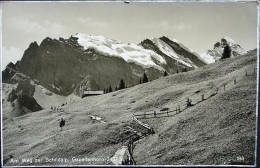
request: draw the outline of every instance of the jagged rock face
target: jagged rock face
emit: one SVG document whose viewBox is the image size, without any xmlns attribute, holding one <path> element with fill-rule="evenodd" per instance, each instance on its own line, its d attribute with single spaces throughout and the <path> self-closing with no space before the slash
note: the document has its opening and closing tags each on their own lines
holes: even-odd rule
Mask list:
<svg viewBox="0 0 260 168">
<path fill-rule="evenodd" d="M 27 93 L 23 90 L 22 91 L 17 93 L 17 102 L 19 103 L 20 107 L 24 107 L 31 111 L 31 112 L 35 112 L 43 109 L 31 95 Z"/>
<path fill-rule="evenodd" d="M 184 70 L 185 69 L 190 70 L 207 64 L 204 61 L 199 58 L 199 56 L 193 53 L 187 48 L 183 45 L 170 39 L 170 38 L 163 36 L 164 37 L 150 39 L 146 39 L 140 43 L 140 45 L 147 49 L 153 50 L 153 51 L 162 56 L 166 60 L 167 64 L 162 66 L 167 72 L 172 73 L 180 72 Z"/>
<path fill-rule="evenodd" d="M 2 71 L 2 82 L 5 83 L 11 83 L 11 79 L 15 74 L 16 73 L 18 72 L 15 70 L 15 65 L 13 63 L 9 63 L 6 68 L 6 69 Z"/>
<path fill-rule="evenodd" d="M 195 66 L 200 67 L 206 65 L 206 63 L 202 60 L 198 57 L 200 56 L 195 55 L 195 54 L 190 52 L 186 47 L 180 44 L 175 42 L 164 36 L 160 38 L 160 39 L 166 43 L 179 55 L 183 56 L 185 58 L 189 59 Z"/>
<path fill-rule="evenodd" d="M 167 61 L 167 65 L 162 65 L 163 68 L 168 72 L 173 74 L 174 73 L 178 72 L 182 72 L 184 68 L 186 68 L 190 70 L 190 69 L 194 69 L 192 68 L 187 66 L 181 63 L 178 63 L 178 61 L 173 59 L 167 55 L 162 52 L 154 42 L 149 39 L 146 39 L 139 44 L 145 48 L 145 49 L 149 49 L 154 51 L 158 54 L 162 56 L 163 56 L 163 58 Z"/>
<path fill-rule="evenodd" d="M 118 86 L 121 79 L 125 80 L 128 87 L 139 83 L 140 76 L 146 71 L 150 79 L 156 79 L 164 73 L 154 68 L 149 68 L 145 69 L 140 66 L 133 63 L 129 63 L 117 57 L 104 56 L 100 53 L 93 49 L 84 50 L 83 47 L 78 45 L 77 38 L 72 37 L 66 40 L 62 39 L 58 40 L 54 40 L 47 38 L 42 42 L 40 46 L 36 43 L 32 43 L 26 51 L 19 65 L 18 71 L 23 73 L 32 79 L 36 79 L 43 86 L 55 93 L 63 95 L 69 95 L 75 90 L 76 86 L 88 76 L 92 76 L 91 87 L 88 89 L 97 90 L 102 90 L 111 86 L 113 89 Z"/>
<path fill-rule="evenodd" d="M 84 95 L 84 91 L 89 90 L 93 90 L 92 87 L 92 86 L 97 85 L 94 79 L 91 79 L 93 78 L 89 75 L 85 77 L 76 87 L 74 91 L 74 94 L 80 96 L 78 97 L 82 97 Z"/>
<path fill-rule="evenodd" d="M 162 52 L 151 40 L 145 40 L 140 44 L 142 47 L 131 44 L 124 44 L 114 40 L 109 40 L 99 36 L 95 37 L 91 36 L 86 36 L 90 39 L 80 39 L 82 35 L 76 35 L 66 39 L 60 38 L 60 40 L 48 38 L 44 39 L 40 45 L 35 42 L 30 44 L 29 48 L 25 51 L 21 61 L 11 65 L 7 69 L 2 72 L 4 81 L 16 83 L 10 79 L 17 73 L 22 73 L 31 79 L 39 82 L 40 85 L 53 92 L 62 95 L 67 96 L 74 92 L 75 93 L 80 96 L 82 89 L 87 90 L 103 90 L 111 86 L 113 90 L 118 86 L 121 79 L 124 79 L 127 87 L 139 84 L 140 77 L 142 77 L 145 71 L 150 81 L 162 76 L 165 70 L 169 73 L 173 73 L 180 72 L 184 69 L 190 70 L 196 67 L 205 65 L 205 63 L 178 43 L 176 43 L 165 37 L 161 37 L 160 40 L 167 44 L 171 50 L 175 51 L 181 60 L 175 59 Z M 108 54 L 105 50 L 101 51 L 102 47 L 110 50 Z M 146 60 L 142 59 L 145 57 L 150 59 L 147 64 Z"/>
<path fill-rule="evenodd" d="M 215 42 L 214 49 L 220 47 L 221 45 L 220 41 L 219 43 L 218 41 L 216 44 Z"/>
<path fill-rule="evenodd" d="M 239 44 L 237 44 L 231 39 L 227 37 L 225 37 L 221 39 L 220 42 L 215 43 L 213 49 L 211 50 L 206 50 L 208 51 L 200 55 L 206 62 L 211 63 L 212 63 L 221 59 L 225 45 L 229 45 L 231 49 L 231 57 L 234 57 L 245 54 L 248 52 L 242 48 Z"/>
<path fill-rule="evenodd" d="M 34 85 L 29 77 L 13 69 L 16 68 L 9 65 L 7 67 L 3 73 L 6 77 L 3 84 L 3 99 L 2 97 L 3 109 L 4 113 L 3 114 L 3 118 L 4 120 L 10 118 L 17 117 L 25 114 L 42 110 L 42 108 L 38 103 L 34 97 L 35 90 L 35 86 Z"/>
<path fill-rule="evenodd" d="M 17 87 L 14 91 L 16 96 L 12 96 L 15 97 L 17 97 L 17 102 L 18 102 L 20 106 L 24 107 L 33 112 L 41 110 L 42 108 L 33 97 L 35 90 L 35 86 L 30 83 L 30 78 L 22 74 L 18 73 L 17 73 L 11 78 L 11 82 L 14 83 L 18 83 Z M 12 101 L 14 101 L 13 99 Z"/>
<path fill-rule="evenodd" d="M 12 78 L 11 80 L 14 84 L 14 80 L 16 80 L 15 83 L 17 83 L 17 87 L 13 89 L 12 90 L 10 94 L 8 96 L 7 101 L 11 103 L 13 107 L 12 110 L 13 111 L 17 111 L 15 112 L 16 114 L 12 116 L 15 117 L 28 113 L 37 111 L 42 110 L 42 108 L 33 97 L 35 91 L 35 87 L 34 86 L 30 84 L 30 79 L 27 77 L 21 75 L 15 74 Z"/>
</svg>

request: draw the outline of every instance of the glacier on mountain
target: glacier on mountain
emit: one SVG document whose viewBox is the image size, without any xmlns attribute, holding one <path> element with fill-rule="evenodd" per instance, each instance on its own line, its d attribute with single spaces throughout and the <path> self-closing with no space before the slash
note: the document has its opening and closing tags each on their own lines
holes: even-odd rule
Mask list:
<svg viewBox="0 0 260 168">
<path fill-rule="evenodd" d="M 153 51 L 145 49 L 143 47 L 133 44 L 125 44 L 117 40 L 108 39 L 103 36 L 97 36 L 81 34 L 77 34 L 72 37 L 74 37 L 78 38 L 78 42 L 84 49 L 85 50 L 92 48 L 96 49 L 97 51 L 101 52 L 110 56 L 116 56 L 124 59 L 125 61 L 130 62 L 134 62 L 143 66 L 148 67 L 154 67 L 160 70 L 164 70 L 162 67 L 154 63 L 153 59 L 157 60 L 160 64 L 166 64 L 166 62 L 163 57 L 157 54 Z"/>
</svg>

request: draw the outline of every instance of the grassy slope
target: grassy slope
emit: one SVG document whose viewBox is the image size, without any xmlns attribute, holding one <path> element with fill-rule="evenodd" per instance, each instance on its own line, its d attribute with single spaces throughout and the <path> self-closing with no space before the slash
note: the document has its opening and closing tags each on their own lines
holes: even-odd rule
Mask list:
<svg viewBox="0 0 260 168">
<path fill-rule="evenodd" d="M 244 161 L 238 164 L 253 164 L 254 158 L 254 144 L 256 109 L 256 74 L 253 74 L 253 70 L 256 66 L 256 51 L 248 55 L 226 60 L 185 73 L 181 73 L 155 80 L 151 82 L 115 92 L 99 96 L 85 98 L 63 108 L 63 112 L 42 111 L 3 121 L 4 159 L 7 165 L 65 164 L 113 164 L 106 160 L 113 156 L 116 150 L 120 148 L 122 144 L 112 144 L 111 140 L 117 140 L 119 132 L 123 130 L 125 125 L 130 124 L 132 114 L 147 111 L 159 110 L 166 107 L 172 109 L 180 105 L 182 112 L 174 116 L 154 119 L 147 119 L 142 121 L 153 127 L 156 133 L 147 137 L 136 145 L 134 152 L 137 164 L 211 164 L 237 164 L 237 157 L 244 157 Z M 64 162 L 38 163 L 34 162 L 30 164 L 20 162 L 12 164 L 8 158 L 11 154 L 13 159 L 32 158 L 67 158 L 68 162 Z M 82 162 L 72 162 L 71 157 L 84 158 L 104 158 L 104 161 Z M 66 124 L 64 131 L 59 132 L 58 121 L 61 117 L 65 118 Z M 104 119 L 107 123 L 91 120 L 89 115 L 95 115 Z M 185 107 L 186 98 L 191 98 L 195 105 L 189 108 Z M 217 86 L 219 90 L 217 95 L 210 97 Z M 201 102 L 201 94 L 205 95 L 206 100 Z M 223 83 L 229 83 L 223 91 Z M 235 77 L 238 82 L 235 86 L 233 82 Z M 245 71 L 248 71 L 249 76 L 245 76 Z"/>
</svg>

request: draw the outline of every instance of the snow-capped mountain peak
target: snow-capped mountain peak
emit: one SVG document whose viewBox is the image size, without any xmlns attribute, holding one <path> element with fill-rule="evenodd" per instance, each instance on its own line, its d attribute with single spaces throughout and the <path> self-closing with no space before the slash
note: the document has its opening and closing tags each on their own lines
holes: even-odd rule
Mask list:
<svg viewBox="0 0 260 168">
<path fill-rule="evenodd" d="M 176 43 L 180 43 L 179 42 L 178 40 L 171 37 L 167 35 L 164 36 L 166 37 L 172 41 Z"/>
<path fill-rule="evenodd" d="M 147 67 L 154 67 L 158 69 L 163 70 L 163 68 L 155 63 L 153 60 L 154 59 L 161 64 L 166 64 L 166 62 L 163 57 L 150 50 L 145 49 L 141 46 L 129 43 L 125 44 L 117 40 L 108 39 L 103 36 L 96 36 L 81 34 L 77 34 L 72 37 L 74 37 L 78 38 L 78 42 L 84 49 L 85 50 L 92 48 L 106 55 L 110 56 L 114 56 L 122 58 L 126 61 L 129 62 L 134 62 L 140 65 Z"/>
<path fill-rule="evenodd" d="M 165 42 L 159 38 L 152 38 L 151 40 L 160 50 L 162 52 L 166 55 L 171 57 L 172 58 L 185 65 L 189 67 L 193 67 L 192 66 L 188 61 L 183 61 L 185 60 L 181 59 L 181 56 L 180 56 Z M 178 40 L 174 41 L 175 42 Z"/>
<path fill-rule="evenodd" d="M 242 48 L 239 44 L 236 44 L 234 40 L 228 37 L 224 37 L 222 38 L 221 38 L 220 42 L 215 43 L 213 48 L 212 50 L 208 50 L 200 55 L 202 59 L 204 59 L 208 64 L 213 63 L 219 60 L 222 56 L 225 44 L 226 43 L 230 46 L 231 50 L 231 57 L 236 57 L 234 56 L 242 55 L 247 53 L 247 51 Z"/>
<path fill-rule="evenodd" d="M 223 39 L 226 40 L 227 43 L 231 45 L 235 44 L 234 40 L 230 38 L 225 36 L 225 38 L 224 36 L 221 40 L 222 42 Z"/>
<path fill-rule="evenodd" d="M 158 38 L 153 37 L 151 40 L 152 42 L 156 44 L 159 49 L 165 54 L 174 58 L 179 58 L 178 54 L 176 54 L 172 48 L 166 43 Z"/>
<path fill-rule="evenodd" d="M 180 63 L 185 66 L 192 68 L 195 68 L 205 64 L 204 60 L 202 60 L 198 54 L 192 51 L 187 47 L 181 43 L 178 42 L 178 40 L 172 38 L 172 37 L 167 36 L 163 36 L 159 38 L 146 39 L 152 43 L 157 47 L 160 52 L 169 57 L 170 57 L 178 63 L 176 64 Z M 145 47 L 148 47 L 149 49 L 149 45 Z M 155 51 L 156 51 L 156 49 L 152 49 Z M 147 44 L 143 44 L 144 46 Z"/>
</svg>

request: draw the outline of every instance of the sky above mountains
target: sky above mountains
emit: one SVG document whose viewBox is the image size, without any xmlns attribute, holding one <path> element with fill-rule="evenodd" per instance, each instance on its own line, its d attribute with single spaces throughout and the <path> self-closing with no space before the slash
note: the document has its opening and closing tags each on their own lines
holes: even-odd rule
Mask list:
<svg viewBox="0 0 260 168">
<path fill-rule="evenodd" d="M 247 50 L 253 49 L 257 47 L 257 5 L 255 2 L 241 3 L 236 2 L 222 3 L 214 3 L 162 2 L 132 2 L 128 4 L 121 2 L 1 2 L 2 12 L 2 70 L 10 62 L 14 63 L 21 58 L 24 52 L 28 47 L 30 43 L 36 41 L 39 45 L 43 39 L 47 37 L 56 38 L 62 37 L 67 38 L 77 33 L 81 33 L 89 35 L 101 35 L 113 39 L 117 39 L 126 43 L 133 43 L 137 44 L 146 38 L 159 37 L 166 35 L 176 39 L 194 51 L 200 53 L 212 48 L 215 43 L 225 36 L 230 37 L 237 43 Z"/>
</svg>

